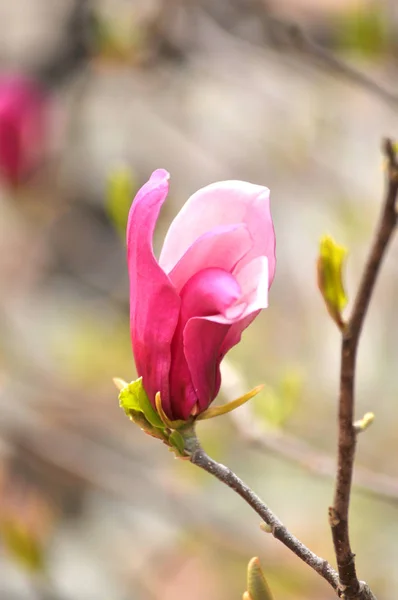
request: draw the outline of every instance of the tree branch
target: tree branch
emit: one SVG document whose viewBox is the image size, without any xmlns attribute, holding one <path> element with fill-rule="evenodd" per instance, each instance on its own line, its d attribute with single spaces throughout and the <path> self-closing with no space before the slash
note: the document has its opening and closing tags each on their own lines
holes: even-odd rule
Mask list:
<svg viewBox="0 0 398 600">
<path fill-rule="evenodd" d="M 199 445 L 196 439 L 196 446 L 191 455 L 190 460 L 192 463 L 206 471 L 228 486 L 244 499 L 270 528 L 270 533 L 329 583 L 335 591 L 337 591 L 339 582 L 337 573 L 325 559 L 319 557 L 308 548 L 288 530 L 268 506 L 264 504 L 258 496 L 240 479 L 228 468 L 209 457 Z"/>
<path fill-rule="evenodd" d="M 389 242 L 395 229 L 397 219 L 396 210 L 396 201 L 398 190 L 398 167 L 392 141 L 387 139 L 384 143 L 384 150 L 388 163 L 388 180 L 386 197 L 380 220 L 364 271 L 351 316 L 343 331 L 342 341 L 339 410 L 338 418 L 339 428 L 337 474 L 333 506 L 328 510 L 340 580 L 339 592 L 348 599 L 373 597 L 366 594 L 357 578 L 354 555 L 351 549 L 349 533 L 349 509 L 357 435 L 354 425 L 355 382 L 357 350 L 361 331 L 380 267 Z"/>
</svg>

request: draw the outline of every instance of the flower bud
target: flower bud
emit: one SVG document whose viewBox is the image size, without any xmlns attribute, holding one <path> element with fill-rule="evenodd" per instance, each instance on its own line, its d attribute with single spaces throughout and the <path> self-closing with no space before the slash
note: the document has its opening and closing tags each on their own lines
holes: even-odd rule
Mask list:
<svg viewBox="0 0 398 600">
<path fill-rule="evenodd" d="M 25 181 L 39 166 L 44 156 L 47 143 L 47 126 L 49 101 L 47 95 L 38 82 L 18 75 L 0 78 L 0 175 L 7 184 L 14 187 Z"/>
<path fill-rule="evenodd" d="M 340 329 L 344 328 L 344 322 L 341 313 L 347 303 L 347 297 L 344 289 L 342 271 L 344 260 L 347 254 L 347 250 L 343 247 L 338 245 L 330 236 L 325 236 L 321 239 L 320 246 L 320 252 L 317 265 L 318 277 L 318 286 L 321 292 L 327 307 L 329 313 Z"/>
<path fill-rule="evenodd" d="M 160 168 L 153 173 L 150 179 L 138 192 L 130 210 L 127 228 L 127 253 L 130 282 L 130 318 L 132 345 L 137 369 L 150 402 L 167 426 L 195 418 L 215 416 L 226 409 L 208 409 L 218 393 L 221 384 L 220 363 L 227 352 L 240 341 L 242 333 L 268 303 L 268 292 L 275 273 L 275 238 L 269 203 L 269 190 L 262 186 L 240 181 L 227 181 L 215 183 L 199 190 L 190 197 L 172 223 L 166 235 L 159 260 L 153 254 L 152 239 L 161 206 L 167 197 L 169 174 Z"/>
</svg>

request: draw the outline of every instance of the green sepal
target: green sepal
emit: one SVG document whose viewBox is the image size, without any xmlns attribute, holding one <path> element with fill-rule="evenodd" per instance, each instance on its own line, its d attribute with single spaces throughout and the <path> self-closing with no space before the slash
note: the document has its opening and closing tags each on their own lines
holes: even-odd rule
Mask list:
<svg viewBox="0 0 398 600">
<path fill-rule="evenodd" d="M 163 426 L 174 430 L 186 427 L 190 420 L 186 421 L 182 420 L 170 420 L 165 413 L 162 406 L 160 392 L 157 392 L 155 396 L 155 400 L 157 411 L 157 415 L 161 420 Z"/>
<path fill-rule="evenodd" d="M 141 408 L 137 394 L 134 393 L 134 389 L 130 389 L 132 384 L 128 384 L 120 390 L 119 395 L 119 405 L 125 412 L 128 417 L 131 412 L 143 412 Z"/>
<path fill-rule="evenodd" d="M 140 402 L 141 408 L 146 418 L 153 426 L 157 428 L 164 429 L 165 425 L 164 424 L 160 417 L 152 406 L 146 392 L 142 389 L 144 393 L 140 394 Z M 143 380 L 140 378 L 140 382 Z M 142 384 L 141 382 L 141 388 Z"/>
<path fill-rule="evenodd" d="M 241 406 L 247 402 L 256 395 L 263 389 L 264 385 L 259 385 L 244 395 L 237 399 L 228 403 L 213 407 L 208 408 L 207 410 L 202 413 L 198 415 L 197 420 L 203 420 L 216 417 L 222 415 L 226 414 L 232 411 Z"/>
<path fill-rule="evenodd" d="M 145 417 L 142 411 L 125 410 L 126 414 L 129 418 L 132 421 L 148 434 L 159 439 L 163 441 L 167 441 L 167 436 L 164 430 L 160 428 L 155 427 L 150 424 Z"/>
<path fill-rule="evenodd" d="M 179 431 L 175 430 L 170 433 L 170 434 L 168 438 L 168 441 L 172 447 L 178 454 L 181 457 L 186 455 L 185 448 L 185 442 L 183 437 Z"/>
<path fill-rule="evenodd" d="M 119 390 L 119 404 L 129 418 L 135 423 L 146 433 L 161 440 L 173 450 L 178 457 L 185 457 L 189 455 L 187 448 L 191 439 L 190 435 L 193 419 L 192 417 L 186 421 L 182 420 L 170 420 L 164 412 L 161 404 L 160 393 L 156 394 L 156 411 L 152 406 L 146 393 L 142 383 L 142 377 L 128 384 L 119 378 L 115 378 L 114 383 Z"/>
<path fill-rule="evenodd" d="M 119 394 L 119 403 L 121 408 L 123 408 L 127 415 L 137 422 L 137 414 L 134 419 L 132 413 L 142 412 L 146 421 L 153 427 L 159 429 L 164 429 L 165 425 L 152 406 L 142 383 L 142 376 L 140 378 L 130 383 L 121 390 Z"/>
<path fill-rule="evenodd" d="M 258 558 L 254 557 L 249 561 L 247 572 L 247 592 L 251 600 L 273 600 L 273 597 L 264 575 Z"/>
</svg>

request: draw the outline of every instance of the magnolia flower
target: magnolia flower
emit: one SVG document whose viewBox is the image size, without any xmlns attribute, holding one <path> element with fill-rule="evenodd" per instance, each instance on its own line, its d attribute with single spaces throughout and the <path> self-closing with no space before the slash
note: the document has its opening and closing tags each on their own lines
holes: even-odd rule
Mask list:
<svg viewBox="0 0 398 600">
<path fill-rule="evenodd" d="M 268 303 L 268 291 L 273 279 L 275 270 L 275 236 L 269 205 L 269 189 L 242 181 L 225 181 L 212 184 L 199 190 L 190 197 L 172 223 L 166 235 L 159 260 L 153 254 L 152 239 L 160 209 L 167 196 L 169 175 L 165 170 L 159 169 L 154 172 L 148 182 L 138 191 L 130 210 L 127 228 L 127 254 L 130 283 L 130 315 L 132 346 L 138 373 L 151 403 L 155 407 L 155 396 L 159 391 L 163 410 L 168 418 L 186 420 L 205 411 L 217 395 L 221 384 L 220 363 L 225 354 L 240 341 L 242 332 Z"/>
<path fill-rule="evenodd" d="M 3 179 L 9 184 L 15 186 L 28 177 L 38 166 L 43 157 L 47 138 L 48 99 L 42 87 L 35 81 L 22 76 L 15 75 L 0 77 L 0 173 Z"/>
</svg>

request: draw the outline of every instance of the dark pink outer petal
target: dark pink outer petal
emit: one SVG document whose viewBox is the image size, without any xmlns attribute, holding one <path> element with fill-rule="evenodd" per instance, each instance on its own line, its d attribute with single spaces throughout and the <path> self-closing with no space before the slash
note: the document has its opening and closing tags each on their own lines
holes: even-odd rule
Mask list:
<svg viewBox="0 0 398 600">
<path fill-rule="evenodd" d="M 221 353 L 223 343 L 232 325 L 222 324 L 209 320 L 204 317 L 193 317 L 187 324 L 184 331 L 184 354 L 186 359 L 192 385 L 195 392 L 199 408 L 199 412 L 203 412 L 216 397 L 220 387 L 221 379 L 219 368 L 222 357 Z"/>
<path fill-rule="evenodd" d="M 269 284 L 273 280 L 275 268 L 275 237 L 269 203 L 269 190 L 265 187 L 241 181 L 225 181 L 212 184 L 201 189 L 191 196 L 173 221 L 166 236 L 160 257 L 159 262 L 166 272 L 170 272 L 188 249 L 201 235 L 212 230 L 216 227 L 240 224 L 246 224 L 252 239 L 252 248 L 243 259 L 245 263 L 259 256 L 266 256 L 268 260 L 269 274 Z"/>
<path fill-rule="evenodd" d="M 169 375 L 171 360 L 171 344 L 178 321 L 180 305 L 180 299 L 174 287 L 154 256 L 152 245 L 153 234 L 160 209 L 168 193 L 168 182 L 169 174 L 160 168 L 153 173 L 150 179 L 137 194 L 130 210 L 127 228 L 127 254 L 130 283 L 130 320 L 132 344 L 138 374 L 143 377 L 143 384 L 152 403 L 154 403 L 155 393 L 160 391 L 163 406 L 167 414 L 170 412 Z"/>
<path fill-rule="evenodd" d="M 185 332 L 187 324 L 193 317 L 209 315 L 225 315 L 230 307 L 235 304 L 241 294 L 241 289 L 233 275 L 219 268 L 208 268 L 197 273 L 190 279 L 181 291 L 181 308 L 179 321 L 172 346 L 172 362 L 170 374 L 171 404 L 171 417 L 187 419 L 198 402 L 202 405 L 201 396 L 205 393 L 207 405 L 213 398 L 209 398 L 215 379 L 215 371 L 214 366 L 218 356 L 220 344 L 229 328 L 212 322 L 206 338 L 207 349 L 206 356 L 199 347 L 203 342 L 201 337 L 192 340 L 193 359 L 196 363 L 197 370 L 202 374 L 202 379 L 206 381 L 205 390 L 199 388 L 193 383 L 185 352 Z M 195 349 L 199 350 L 195 356 Z"/>
</svg>

